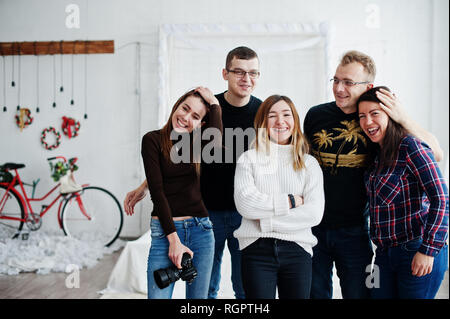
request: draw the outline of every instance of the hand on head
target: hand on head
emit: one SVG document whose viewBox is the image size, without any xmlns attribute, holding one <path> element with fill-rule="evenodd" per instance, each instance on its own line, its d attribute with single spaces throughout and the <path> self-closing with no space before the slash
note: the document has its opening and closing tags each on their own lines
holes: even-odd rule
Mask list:
<svg viewBox="0 0 450 319">
<path fill-rule="evenodd" d="M 203 98 L 210 106 L 215 104 L 219 105 L 219 103 L 217 99 L 213 93 L 210 89 L 205 87 L 200 86 L 195 89 L 195 92 L 198 92 Z"/>
<path fill-rule="evenodd" d="M 392 120 L 402 125 L 408 119 L 408 115 L 401 103 L 395 94 L 386 90 L 381 88 L 380 90 L 376 92 L 377 98 L 381 101 L 380 105 L 381 109 L 387 113 Z"/>
</svg>

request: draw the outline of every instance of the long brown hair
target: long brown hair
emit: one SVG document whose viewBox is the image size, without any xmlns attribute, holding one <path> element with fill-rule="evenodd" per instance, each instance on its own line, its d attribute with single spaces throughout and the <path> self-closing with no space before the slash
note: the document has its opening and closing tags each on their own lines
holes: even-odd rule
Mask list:
<svg viewBox="0 0 450 319">
<path fill-rule="evenodd" d="M 394 163 L 397 159 L 398 155 L 398 149 L 401 142 L 407 133 L 406 129 L 401 125 L 393 120 L 389 117 L 387 126 L 385 134 L 383 141 L 383 146 L 379 148 L 378 154 L 379 168 L 387 167 Z M 385 86 L 377 86 L 367 91 L 360 96 L 356 104 L 359 113 L 359 104 L 364 101 L 379 103 L 383 103 L 377 98 L 376 92 L 382 89 L 391 92 L 389 88 Z"/>
<path fill-rule="evenodd" d="M 171 161 L 170 155 L 173 148 L 173 142 L 170 138 L 171 133 L 173 130 L 172 117 L 177 109 L 188 97 L 193 96 L 199 98 L 206 107 L 206 113 L 201 122 L 209 122 L 209 104 L 205 100 L 199 93 L 194 90 L 190 90 L 178 99 L 173 107 L 167 122 L 161 130 L 161 144 L 162 152 L 165 158 L 169 161 Z M 201 159 L 197 157 L 201 157 L 201 153 L 199 154 L 193 154 L 192 150 L 193 140 L 191 143 L 191 161 L 195 167 L 197 175 L 200 175 L 200 165 Z M 189 136 L 192 138 L 192 131 Z"/>
<path fill-rule="evenodd" d="M 280 101 L 285 101 L 290 107 L 294 120 L 294 126 L 290 140 L 290 144 L 293 145 L 293 164 L 294 170 L 299 170 L 305 167 L 304 160 L 304 154 L 308 153 L 309 149 L 309 146 L 307 141 L 301 130 L 299 117 L 294 104 L 287 96 L 277 95 L 272 95 L 265 100 L 261 105 L 255 117 L 254 126 L 257 131 L 255 142 L 255 147 L 257 151 L 264 147 L 266 151 L 269 151 L 270 144 L 269 141 L 269 133 L 267 128 L 268 116 L 271 107 L 276 103 Z"/>
</svg>

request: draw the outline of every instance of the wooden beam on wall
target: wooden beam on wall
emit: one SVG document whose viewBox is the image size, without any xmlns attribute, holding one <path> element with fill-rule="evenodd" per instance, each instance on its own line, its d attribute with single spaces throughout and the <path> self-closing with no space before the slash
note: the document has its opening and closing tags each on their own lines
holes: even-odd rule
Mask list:
<svg viewBox="0 0 450 319">
<path fill-rule="evenodd" d="M 92 41 L 76 40 L 78 41 L 46 41 L 24 42 L 0 42 L 0 56 L 13 55 L 43 55 L 66 54 L 97 54 L 114 53 L 114 40 Z"/>
</svg>

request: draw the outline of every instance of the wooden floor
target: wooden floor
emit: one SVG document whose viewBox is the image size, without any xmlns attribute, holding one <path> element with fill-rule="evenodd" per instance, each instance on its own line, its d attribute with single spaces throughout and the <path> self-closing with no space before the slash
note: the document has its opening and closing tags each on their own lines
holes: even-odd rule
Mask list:
<svg viewBox="0 0 450 319">
<path fill-rule="evenodd" d="M 103 257 L 96 266 L 90 269 L 82 269 L 79 273 L 79 288 L 67 288 L 66 281 L 72 286 L 75 282 L 73 273 L 52 273 L 45 275 L 39 275 L 35 273 L 23 273 L 13 276 L 0 275 L 0 300 L 5 299 L 99 299 L 102 295 L 98 294 L 98 291 L 103 290 L 106 286 L 112 270 L 123 249 L 123 248 L 114 253 Z M 445 277 L 438 293 L 435 299 L 449 299 L 449 275 L 447 270 Z M 336 279 L 334 298 L 340 299 L 341 298 L 337 280 Z M 133 296 L 119 296 L 116 298 L 136 298 Z"/>
<path fill-rule="evenodd" d="M 45 275 L 39 275 L 35 273 L 23 273 L 13 276 L 0 275 L 0 300 L 5 299 L 98 299 L 102 296 L 96 292 L 105 289 L 112 270 L 123 248 L 112 254 L 106 255 L 93 267 L 89 269 L 85 268 L 79 271 L 79 287 L 76 289 L 77 281 L 75 272 L 67 273 L 52 273 Z"/>
</svg>

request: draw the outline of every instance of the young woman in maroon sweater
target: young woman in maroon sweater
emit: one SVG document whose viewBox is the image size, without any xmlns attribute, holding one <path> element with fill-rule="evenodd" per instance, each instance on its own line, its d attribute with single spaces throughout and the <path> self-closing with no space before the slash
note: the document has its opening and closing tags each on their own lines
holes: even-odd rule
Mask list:
<svg viewBox="0 0 450 319">
<path fill-rule="evenodd" d="M 153 205 L 151 225 L 151 246 L 148 259 L 148 299 L 171 298 L 174 287 L 174 283 L 163 289 L 159 289 L 155 282 L 153 274 L 155 270 L 168 267 L 173 264 L 181 269 L 182 256 L 186 252 L 191 255 L 193 263 L 197 270 L 198 276 L 192 283 L 186 286 L 186 299 L 192 298 L 199 299 L 207 297 L 214 252 L 214 237 L 210 220 L 201 196 L 199 175 L 200 171 L 200 158 L 202 146 L 208 143 L 215 143 L 220 146 L 222 137 L 205 140 L 197 141 L 201 136 L 201 132 L 207 128 L 216 128 L 216 133 L 222 133 L 221 110 L 218 101 L 209 89 L 203 87 L 199 87 L 194 90 L 188 92 L 175 103 L 168 121 L 162 129 L 149 132 L 143 137 L 141 151 L 148 185 Z M 201 145 L 198 150 L 194 145 Z"/>
</svg>

